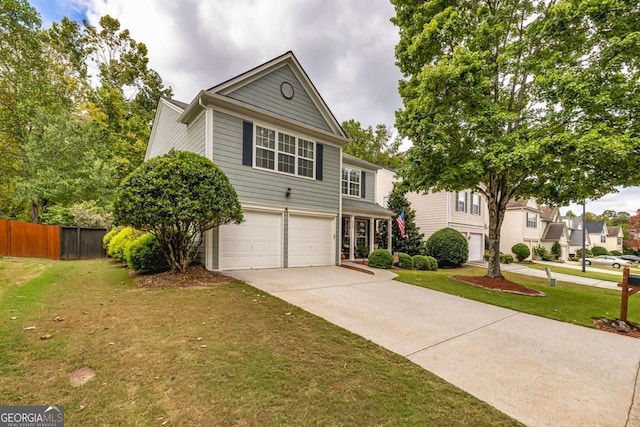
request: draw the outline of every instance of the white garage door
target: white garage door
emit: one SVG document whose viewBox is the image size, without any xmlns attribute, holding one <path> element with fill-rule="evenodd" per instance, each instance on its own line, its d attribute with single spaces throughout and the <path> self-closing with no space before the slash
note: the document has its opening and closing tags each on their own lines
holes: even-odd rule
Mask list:
<svg viewBox="0 0 640 427">
<path fill-rule="evenodd" d="M 288 252 L 288 267 L 327 265 L 335 265 L 335 218 L 330 218 L 296 215 L 289 215 Z"/>
<path fill-rule="evenodd" d="M 237 225 L 225 225 L 220 228 L 220 270 L 243 269 L 277 268 L 282 266 L 282 213 L 249 211 L 244 210 L 244 223 Z"/>
<path fill-rule="evenodd" d="M 484 247 L 483 242 L 483 238 L 482 234 L 474 234 L 472 233 L 468 242 L 469 244 L 469 256 L 468 260 L 472 261 L 483 260 L 483 249 Z"/>
</svg>

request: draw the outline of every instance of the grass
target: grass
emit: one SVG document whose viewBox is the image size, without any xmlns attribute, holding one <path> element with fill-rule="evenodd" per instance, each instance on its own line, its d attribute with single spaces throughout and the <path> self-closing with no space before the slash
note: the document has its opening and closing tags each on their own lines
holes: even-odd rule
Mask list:
<svg viewBox="0 0 640 427">
<path fill-rule="evenodd" d="M 401 357 L 306 312 L 238 281 L 227 284 L 185 289 L 140 289 L 133 285 L 126 271 L 106 261 L 53 261 L 0 259 L 0 314 L 7 317 L 0 320 L 0 394 L 3 405 L 64 405 L 67 425 L 390 425 L 470 426 L 485 425 L 519 425 L 516 421 Z M 77 388 L 70 386 L 69 373 L 86 365 L 96 371 L 96 378 Z M 53 334 L 53 339 L 41 340 L 43 334 Z M 19 274 L 31 281 L 14 280 Z M 65 321 L 53 321 L 59 315 Z"/>
<path fill-rule="evenodd" d="M 584 274 L 581 270 L 562 266 L 562 264 L 552 265 L 533 263 L 521 263 L 520 265 L 539 270 L 543 270 L 548 266 L 552 272 L 574 275 L 575 276 L 591 278 L 597 280 L 616 282 L 622 282 L 622 269 L 616 269 L 611 267 L 597 266 L 592 267 L 601 270 L 607 270 L 611 273 L 607 273 L 590 270 L 591 266 L 586 266 Z M 640 274 L 640 269 L 633 267 L 629 269 L 631 274 Z"/>
<path fill-rule="evenodd" d="M 486 274 L 486 269 L 475 267 L 467 267 L 453 270 L 446 269 L 435 272 L 429 272 L 410 270 L 398 270 L 399 276 L 395 279 L 403 282 L 470 299 L 556 320 L 590 327 L 594 327 L 591 319 L 595 317 L 619 318 L 621 297 L 619 291 L 580 285 L 559 281 L 556 287 L 550 287 L 546 278 L 539 278 L 504 272 L 506 278 L 516 283 L 543 291 L 546 297 L 533 297 L 495 291 L 477 287 L 451 279 L 450 276 L 459 275 L 480 276 Z M 640 297 L 633 296 L 629 299 L 628 320 L 640 322 Z"/>
</svg>

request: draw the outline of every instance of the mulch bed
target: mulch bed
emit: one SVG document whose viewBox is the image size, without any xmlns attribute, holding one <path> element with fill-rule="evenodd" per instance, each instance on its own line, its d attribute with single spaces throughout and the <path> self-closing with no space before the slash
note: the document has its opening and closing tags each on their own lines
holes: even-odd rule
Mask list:
<svg viewBox="0 0 640 427">
<path fill-rule="evenodd" d="M 528 296 L 533 296 L 542 297 L 546 295 L 538 290 L 530 288 L 524 286 L 505 279 L 490 278 L 485 276 L 452 276 L 453 279 L 476 286 L 492 290 Z"/>
<path fill-rule="evenodd" d="M 181 274 L 177 274 L 169 271 L 155 274 L 140 274 L 132 273 L 132 279 L 135 284 L 142 288 L 184 288 L 203 287 L 213 285 L 217 285 L 230 283 L 233 279 L 218 273 L 207 270 L 201 266 L 189 266 L 185 272 Z"/>
<path fill-rule="evenodd" d="M 592 320 L 597 329 L 625 336 L 636 338 L 640 338 L 640 324 L 634 322 L 626 321 L 628 322 L 623 322 L 617 319 L 594 318 Z M 629 330 L 627 333 L 627 327 Z"/>
</svg>

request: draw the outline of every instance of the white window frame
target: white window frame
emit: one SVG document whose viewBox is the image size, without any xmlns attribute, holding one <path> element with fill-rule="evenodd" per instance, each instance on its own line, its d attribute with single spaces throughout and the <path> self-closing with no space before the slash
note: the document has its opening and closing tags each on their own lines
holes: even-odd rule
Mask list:
<svg viewBox="0 0 640 427">
<path fill-rule="evenodd" d="M 279 128 L 259 123 L 254 123 L 253 142 L 253 168 L 266 171 L 313 180 L 316 180 L 316 167 L 317 143 L 312 140 L 312 138 L 301 135 L 294 132 L 284 131 Z M 257 145 L 258 133 L 260 128 L 274 132 L 274 145 L 273 149 Z M 263 167 L 258 165 L 257 161 L 258 153 L 258 149 L 269 151 L 274 153 L 274 168 Z M 279 162 L 280 156 L 285 156 L 294 157 L 293 173 L 279 170 Z M 281 140 L 285 136 L 294 139 L 293 153 L 280 149 Z M 311 176 L 304 175 L 300 173 L 303 168 L 303 162 L 310 162 L 311 166 L 306 168 L 311 170 Z"/>
<path fill-rule="evenodd" d="M 607 242 L 607 236 L 603 234 L 601 234 L 601 238 L 600 240 L 602 244 L 606 244 Z"/>
<path fill-rule="evenodd" d="M 479 193 L 472 193 L 471 198 L 471 214 L 474 215 L 481 215 L 481 197 Z"/>
<path fill-rule="evenodd" d="M 537 226 L 538 218 L 537 214 L 532 213 L 530 212 L 526 212 L 526 227 L 529 228 L 538 228 Z"/>
<path fill-rule="evenodd" d="M 467 203 L 468 205 L 467 196 L 467 192 L 465 191 L 461 191 L 456 193 L 456 211 L 466 213 L 467 211 Z"/>
<path fill-rule="evenodd" d="M 361 198 L 362 169 L 343 166 L 342 170 L 341 181 L 341 193 L 346 196 L 350 197 Z M 358 178 L 357 182 L 351 180 L 356 176 Z M 345 181 L 345 171 L 348 178 Z M 346 193 L 345 190 L 345 182 L 346 184 Z"/>
</svg>

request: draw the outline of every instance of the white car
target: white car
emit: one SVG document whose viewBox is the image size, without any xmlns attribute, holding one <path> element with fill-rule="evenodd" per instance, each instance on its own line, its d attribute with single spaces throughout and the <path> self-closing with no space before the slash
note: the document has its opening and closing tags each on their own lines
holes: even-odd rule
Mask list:
<svg viewBox="0 0 640 427">
<path fill-rule="evenodd" d="M 624 266 L 633 266 L 633 263 L 629 261 L 615 256 L 605 255 L 601 255 L 585 259 L 585 264 L 590 265 L 599 265 L 608 266 L 616 268 L 620 268 Z"/>
</svg>

